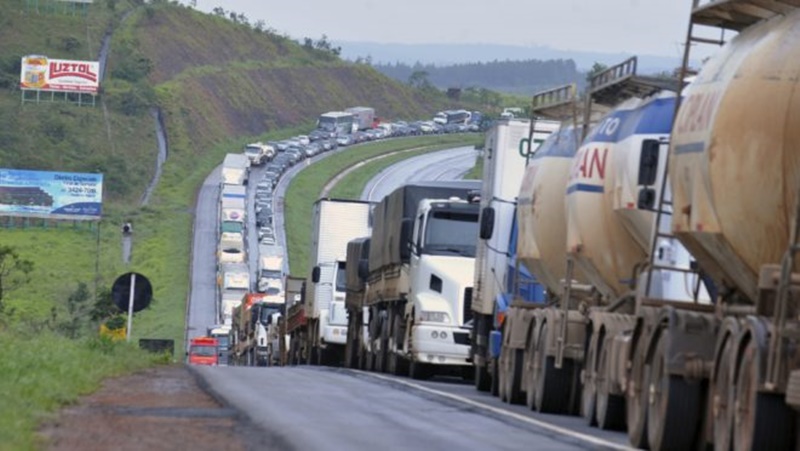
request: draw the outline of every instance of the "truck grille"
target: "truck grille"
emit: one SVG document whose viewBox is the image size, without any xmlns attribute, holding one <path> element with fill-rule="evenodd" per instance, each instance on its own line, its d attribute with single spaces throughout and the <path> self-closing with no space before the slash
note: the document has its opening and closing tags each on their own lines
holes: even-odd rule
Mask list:
<svg viewBox="0 0 800 451">
<path fill-rule="evenodd" d="M 464 290 L 463 315 L 463 323 L 467 323 L 469 321 L 473 318 L 473 314 L 471 308 L 473 287 L 469 287 Z"/>
</svg>

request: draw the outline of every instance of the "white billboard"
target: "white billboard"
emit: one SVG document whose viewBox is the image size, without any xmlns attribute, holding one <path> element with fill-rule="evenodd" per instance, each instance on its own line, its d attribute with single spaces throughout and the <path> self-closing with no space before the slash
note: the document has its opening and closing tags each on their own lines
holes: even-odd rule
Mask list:
<svg viewBox="0 0 800 451">
<path fill-rule="evenodd" d="M 22 58 L 21 69 L 20 88 L 24 90 L 35 90 L 60 92 L 97 94 L 99 87 L 99 62 L 93 61 L 84 61 L 53 59 L 38 55 L 27 55 Z"/>
<path fill-rule="evenodd" d="M 0 168 L 0 216 L 40 217 L 58 219 L 100 220 L 102 212 L 102 192 L 103 174 L 52 172 L 27 170 L 5 169 Z"/>
</svg>

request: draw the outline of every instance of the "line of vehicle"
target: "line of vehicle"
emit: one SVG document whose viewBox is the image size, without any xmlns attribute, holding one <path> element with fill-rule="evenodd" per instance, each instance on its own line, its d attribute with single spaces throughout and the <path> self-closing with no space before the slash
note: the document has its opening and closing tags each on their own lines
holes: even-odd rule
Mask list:
<svg viewBox="0 0 800 451">
<path fill-rule="evenodd" d="M 390 377 L 375 373 L 358 370 L 349 370 L 358 374 L 379 379 L 390 383 L 403 385 L 413 389 L 461 403 L 492 413 L 496 415 L 500 415 L 544 429 L 559 434 L 588 443 L 595 446 L 600 446 L 608 449 L 621 450 L 634 450 L 636 449 L 619 443 L 613 442 L 558 426 L 542 421 L 499 408 L 457 395 L 434 389 L 418 384 L 401 379 Z"/>
</svg>

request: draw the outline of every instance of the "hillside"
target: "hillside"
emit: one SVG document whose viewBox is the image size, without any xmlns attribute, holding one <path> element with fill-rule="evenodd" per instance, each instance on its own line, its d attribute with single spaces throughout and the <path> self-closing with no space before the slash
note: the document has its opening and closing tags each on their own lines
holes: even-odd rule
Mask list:
<svg viewBox="0 0 800 451">
<path fill-rule="evenodd" d="M 225 152 L 237 151 L 245 141 L 259 138 L 283 138 L 307 129 L 320 112 L 362 104 L 373 106 L 381 116 L 392 118 L 428 118 L 437 110 L 461 105 L 447 100 L 444 94 L 413 88 L 383 76 L 368 65 L 344 62 L 331 52 L 303 46 L 286 37 L 163 1 L 98 0 L 87 8 L 87 16 L 66 14 L 56 0 L 38 0 L 38 11 L 28 0 L 0 0 L 0 122 L 0 167 L 104 173 L 104 218 L 98 228 L 82 224 L 43 224 L 38 222 L 0 220 L 2 239 L 35 264 L 30 283 L 6 294 L 5 301 L 15 313 L 13 320 L 58 327 L 77 313 L 68 311 L 66 301 L 84 282 L 95 300 L 95 287 L 106 291 L 117 276 L 132 269 L 149 276 L 155 290 L 152 308 L 137 315 L 134 337 L 161 337 L 182 340 L 184 306 L 187 295 L 193 198 L 200 183 L 221 160 Z M 58 58 L 97 60 L 104 34 L 113 30 L 106 73 L 96 107 L 79 106 L 65 101 L 21 104 L 18 86 L 21 55 L 38 54 Z M 162 111 L 170 150 L 149 205 L 141 206 L 141 199 L 155 172 L 157 150 L 155 109 Z M 122 264 L 119 225 L 125 218 L 134 221 L 136 230 L 131 265 Z"/>
</svg>

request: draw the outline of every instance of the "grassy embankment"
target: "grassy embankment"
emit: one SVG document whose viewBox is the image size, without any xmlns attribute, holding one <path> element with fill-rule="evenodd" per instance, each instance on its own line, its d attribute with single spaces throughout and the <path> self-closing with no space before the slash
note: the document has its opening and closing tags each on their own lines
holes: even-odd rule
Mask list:
<svg viewBox="0 0 800 451">
<path fill-rule="evenodd" d="M 355 148 L 351 151 L 329 157 L 321 164 L 314 165 L 300 172 L 292 181 L 287 191 L 284 210 L 286 234 L 291 274 L 304 277 L 308 268 L 309 243 L 311 232 L 311 222 L 313 202 L 317 199 L 324 185 L 333 177 L 346 168 L 364 159 L 399 150 L 420 147 L 419 152 L 432 151 L 463 145 L 470 145 L 478 142 L 475 136 L 455 135 L 412 138 L 388 141 Z M 350 189 L 344 194 L 335 187 L 331 197 L 357 198 L 364 185 L 371 176 L 361 175 L 361 171 L 370 170 L 374 176 L 380 169 L 372 164 L 385 163 L 383 159 L 367 165 L 344 179 L 347 185 L 361 183 L 360 188 Z M 413 156 L 411 152 L 396 157 L 401 159 Z M 361 181 L 353 182 L 349 177 L 356 176 Z M 345 186 L 341 180 L 336 186 Z"/>
</svg>

